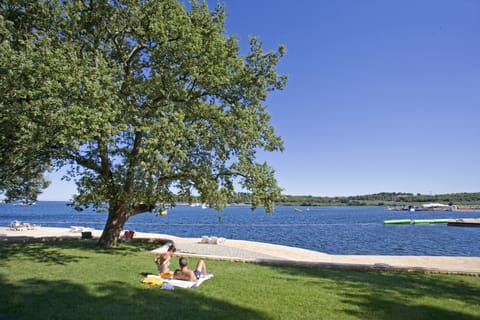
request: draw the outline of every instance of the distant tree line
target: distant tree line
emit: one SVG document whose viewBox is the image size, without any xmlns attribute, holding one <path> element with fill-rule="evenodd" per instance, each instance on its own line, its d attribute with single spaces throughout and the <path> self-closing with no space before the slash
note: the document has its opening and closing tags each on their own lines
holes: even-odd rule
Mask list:
<svg viewBox="0 0 480 320">
<path fill-rule="evenodd" d="M 461 206 L 471 206 L 480 205 L 480 192 L 476 193 L 460 193 L 432 195 L 392 192 L 383 192 L 379 193 L 366 195 L 328 197 L 305 195 L 283 195 L 275 201 L 275 206 L 391 206 L 414 205 L 429 203 L 438 203 Z M 227 202 L 234 205 L 247 205 L 251 204 L 252 198 L 251 193 L 242 192 L 234 194 Z M 199 198 L 194 197 L 189 200 L 180 198 L 180 202 L 202 202 Z"/>
</svg>

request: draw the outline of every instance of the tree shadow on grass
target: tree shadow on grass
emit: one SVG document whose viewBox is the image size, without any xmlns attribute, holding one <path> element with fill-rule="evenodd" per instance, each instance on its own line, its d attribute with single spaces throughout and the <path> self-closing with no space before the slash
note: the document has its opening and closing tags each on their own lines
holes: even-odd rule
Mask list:
<svg viewBox="0 0 480 320">
<path fill-rule="evenodd" d="M 142 243 L 124 244 L 112 249 L 99 249 L 94 241 L 71 241 L 28 243 L 12 243 L 0 246 L 0 267 L 5 266 L 12 271 L 12 265 L 21 268 L 23 260 L 29 268 L 37 265 L 41 271 L 53 267 L 58 273 L 59 267 L 65 266 L 65 272 L 72 272 L 72 265 L 79 263 L 85 267 L 79 271 L 92 272 L 112 272 L 99 280 L 83 284 L 73 275 L 71 280 L 63 278 L 63 280 L 35 279 L 35 272 L 30 275 L 22 271 L 18 280 L 12 282 L 0 275 L 0 319 L 153 319 L 219 319 L 245 317 L 249 319 L 270 319 L 266 314 L 246 307 L 241 307 L 220 297 L 208 297 L 199 289 L 177 289 L 173 291 L 162 290 L 157 287 L 141 287 L 135 279 L 136 275 L 121 270 L 146 265 L 146 260 L 138 262 L 137 257 L 142 257 L 142 253 L 152 249 L 159 245 Z M 104 253 L 106 259 L 100 258 Z M 59 275 L 63 277 L 62 270 Z"/>
<path fill-rule="evenodd" d="M 112 248 L 101 248 L 97 246 L 96 240 L 70 240 L 56 241 L 17 243 L 12 243 L 0 244 L 0 266 L 10 259 L 26 259 L 33 260 L 48 264 L 65 265 L 73 262 L 77 262 L 82 259 L 87 259 L 83 253 L 89 253 L 93 252 L 111 255 L 118 255 L 125 256 L 133 253 L 149 251 L 159 246 L 158 244 L 146 243 L 138 243 L 132 244 L 128 243 L 124 243 Z M 65 249 L 73 249 L 75 253 L 69 254 L 65 254 Z"/>
<path fill-rule="evenodd" d="M 467 276 L 387 272 L 354 271 L 323 269 L 282 267 L 277 277 L 296 275 L 305 276 L 309 284 L 321 286 L 323 290 L 330 290 L 343 293 L 339 299 L 343 307 L 339 312 L 361 319 L 472 319 L 480 319 L 480 285 L 474 286 L 471 281 L 480 282 L 475 278 L 471 278 Z M 474 307 L 475 311 L 468 313 L 464 310 L 458 310 L 458 304 L 466 304 Z M 439 299 L 448 303 L 432 303 L 431 301 Z M 297 280 L 293 280 L 290 276 L 289 281 L 304 281 L 303 278 L 292 278 Z M 452 310 L 452 303 L 457 303 L 457 310 Z M 430 298 L 430 302 L 425 302 L 425 298 Z"/>
<path fill-rule="evenodd" d="M 144 288 L 120 282 L 104 283 L 99 283 L 93 288 L 86 288 L 80 285 L 65 281 L 29 280 L 13 285 L 0 276 L 0 285 L 2 289 L 0 293 L 0 318 L 19 319 L 124 319 L 218 319 L 238 318 L 240 314 L 244 319 L 271 319 L 265 315 L 257 311 L 244 308 L 217 299 L 205 297 L 194 289 L 177 289 L 173 291 L 162 290 L 157 287 L 150 287 Z"/>
<path fill-rule="evenodd" d="M 313 309 L 312 316 L 322 314 L 315 303 L 321 302 L 324 296 L 330 294 L 330 302 L 322 305 L 341 318 L 381 319 L 480 319 L 480 284 L 477 278 L 440 275 L 355 271 L 275 266 L 271 268 L 272 281 L 286 287 L 291 283 L 296 290 L 303 288 L 305 299 L 313 298 L 312 302 L 302 301 L 303 308 L 298 306 L 296 299 L 284 299 L 276 308 L 283 310 L 287 308 L 294 309 L 300 316 Z M 134 317 L 134 319 L 152 318 L 207 319 L 239 318 L 252 319 L 268 319 L 267 314 L 226 301 L 220 297 L 208 297 L 198 289 L 167 291 L 156 288 L 143 288 L 133 284 L 135 280 L 105 281 L 86 285 L 65 281 L 27 279 L 13 284 L 0 277 L 0 318 L 55 319 L 123 319 Z M 148 264 L 134 260 L 139 252 L 145 252 L 159 245 L 142 243 L 124 244 L 112 249 L 98 249 L 94 241 L 73 241 L 0 245 L 0 268 L 11 260 L 19 261 L 35 259 L 43 264 L 65 266 L 94 257 L 98 260 L 98 253 L 116 257 L 123 262 L 133 263 L 132 267 L 138 268 Z M 232 279 L 243 283 L 248 277 L 237 268 L 226 268 L 236 274 L 223 275 L 226 279 L 224 286 L 232 283 Z M 255 301 L 251 301 L 245 296 L 243 305 L 254 305 Z M 122 268 L 131 268 L 116 263 L 114 274 Z M 104 265 L 96 264 L 86 272 L 97 272 L 96 268 Z M 107 272 L 115 266 L 108 265 L 101 272 Z M 295 295 L 296 291 L 285 291 L 286 296 Z M 467 310 L 462 309 L 465 305 L 478 306 Z M 122 257 L 131 254 L 135 257 L 129 260 Z M 259 289 L 262 284 L 256 284 L 251 290 Z M 265 292 L 270 296 L 276 292 Z M 106 258 L 102 263 L 111 262 Z M 232 288 L 226 287 L 228 293 Z M 246 295 L 243 291 L 237 294 Z M 273 302 L 277 299 L 270 297 Z"/>
</svg>

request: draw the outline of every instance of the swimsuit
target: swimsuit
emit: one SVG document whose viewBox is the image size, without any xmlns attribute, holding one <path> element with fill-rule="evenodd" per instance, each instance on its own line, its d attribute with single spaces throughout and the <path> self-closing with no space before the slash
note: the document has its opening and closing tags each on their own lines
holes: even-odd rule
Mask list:
<svg viewBox="0 0 480 320">
<path fill-rule="evenodd" d="M 194 273 L 198 281 L 198 278 L 199 280 L 202 274 L 201 271 L 197 270 L 194 270 Z"/>
<path fill-rule="evenodd" d="M 163 267 L 164 263 L 162 261 L 162 263 L 157 265 L 157 268 L 158 272 L 162 272 Z M 167 269 L 169 269 L 171 265 L 171 261 L 170 260 L 166 263 Z"/>
</svg>

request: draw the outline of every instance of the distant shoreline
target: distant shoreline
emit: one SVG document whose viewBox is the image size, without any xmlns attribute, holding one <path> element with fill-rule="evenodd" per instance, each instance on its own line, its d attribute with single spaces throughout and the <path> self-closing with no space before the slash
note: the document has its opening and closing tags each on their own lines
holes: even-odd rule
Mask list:
<svg viewBox="0 0 480 320">
<path fill-rule="evenodd" d="M 448 205 L 454 205 L 469 210 L 480 210 L 480 192 L 472 193 L 459 193 L 432 195 L 394 192 L 382 192 L 373 194 L 350 196 L 335 196 L 331 197 L 323 196 L 299 195 L 284 195 L 275 201 L 275 206 L 287 206 L 298 207 L 319 206 L 323 207 L 338 206 L 381 206 L 385 207 L 394 206 L 414 206 L 429 203 L 440 203 Z M 229 200 L 228 206 L 252 206 L 249 202 L 251 195 L 247 193 L 238 193 L 235 197 Z M 176 205 L 190 205 L 193 203 L 203 203 L 195 198 L 190 202 L 179 199 Z M 68 200 L 38 200 L 48 202 L 71 202 Z"/>
</svg>

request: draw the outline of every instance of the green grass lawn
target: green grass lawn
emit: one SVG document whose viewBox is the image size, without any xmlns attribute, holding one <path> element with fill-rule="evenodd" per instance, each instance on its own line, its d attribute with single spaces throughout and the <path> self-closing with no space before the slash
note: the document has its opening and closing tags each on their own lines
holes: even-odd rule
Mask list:
<svg viewBox="0 0 480 320">
<path fill-rule="evenodd" d="M 157 287 L 143 287 L 140 283 L 143 274 L 156 272 L 153 256 L 147 252 L 154 247 L 150 244 L 123 244 L 114 249 L 103 250 L 96 248 L 94 241 L 64 241 L 58 242 L 0 245 L 0 319 L 220 319 L 466 319 L 480 319 L 480 277 L 380 272 L 362 272 L 290 267 L 273 267 L 249 264 L 213 261 L 207 261 L 207 268 L 216 275 L 196 289 L 161 290 Z"/>
</svg>

